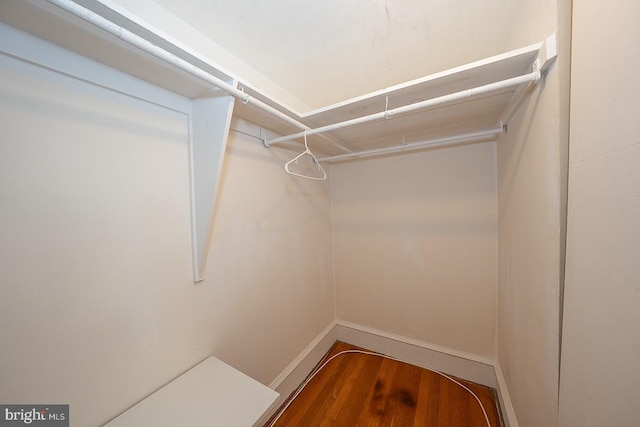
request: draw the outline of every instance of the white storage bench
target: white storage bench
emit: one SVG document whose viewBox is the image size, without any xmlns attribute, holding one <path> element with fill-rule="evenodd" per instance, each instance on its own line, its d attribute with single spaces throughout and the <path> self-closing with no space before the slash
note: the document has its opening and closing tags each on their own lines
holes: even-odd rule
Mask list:
<svg viewBox="0 0 640 427">
<path fill-rule="evenodd" d="M 108 423 L 106 427 L 143 427 L 147 426 L 160 427 L 251 427 L 269 410 L 279 396 L 277 392 L 267 387 L 214 357 L 210 357 L 202 362 Z"/>
</svg>

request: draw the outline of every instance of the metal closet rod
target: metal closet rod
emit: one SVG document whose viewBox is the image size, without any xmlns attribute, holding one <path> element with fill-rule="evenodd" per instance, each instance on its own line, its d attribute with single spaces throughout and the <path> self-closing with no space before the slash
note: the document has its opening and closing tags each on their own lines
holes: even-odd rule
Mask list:
<svg viewBox="0 0 640 427">
<path fill-rule="evenodd" d="M 499 128 L 492 129 L 457 135 L 421 141 L 399 145 L 350 153 L 318 158 L 318 162 L 324 161 L 329 162 L 353 159 L 354 158 L 361 158 L 393 153 L 420 149 L 430 147 L 435 147 L 459 143 L 470 142 L 483 139 L 504 133 L 504 126 L 501 125 Z"/>
<path fill-rule="evenodd" d="M 365 116 L 312 129 L 306 131 L 307 136 L 341 129 L 383 119 L 388 119 L 396 115 L 409 113 L 447 103 L 456 101 L 490 92 L 520 85 L 525 83 L 538 81 L 541 77 L 541 73 L 538 66 L 534 66 L 534 70 L 530 73 L 477 87 L 468 89 L 400 107 Z M 303 136 L 305 132 L 301 132 L 268 140 L 264 142 L 267 147 L 272 145 L 299 138 Z"/>
<path fill-rule="evenodd" d="M 121 26 L 78 4 L 71 0 L 46 0 L 50 3 L 78 17 L 115 36 L 129 44 L 142 50 L 214 86 L 227 92 L 232 96 L 239 99 L 244 103 L 249 103 L 301 129 L 309 129 L 306 125 L 265 103 L 249 95 L 243 91 L 167 51 Z"/>
</svg>

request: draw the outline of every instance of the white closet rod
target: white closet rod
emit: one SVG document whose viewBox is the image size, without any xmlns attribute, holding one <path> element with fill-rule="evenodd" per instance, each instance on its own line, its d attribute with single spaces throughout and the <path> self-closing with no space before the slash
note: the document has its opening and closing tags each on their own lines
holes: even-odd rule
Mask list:
<svg viewBox="0 0 640 427">
<path fill-rule="evenodd" d="M 301 129 L 309 129 L 302 123 L 261 101 L 252 97 L 241 90 L 167 51 L 149 41 L 82 6 L 71 0 L 46 0 L 50 3 L 82 19 L 132 45 L 208 83 L 227 92 L 232 96 L 239 99 L 244 103 L 249 103 Z"/>
<path fill-rule="evenodd" d="M 281 119 L 290 124 L 304 131 L 294 134 L 263 141 L 265 146 L 269 146 L 302 137 L 306 129 L 307 136 L 326 132 L 382 119 L 387 119 L 397 114 L 404 114 L 463 99 L 485 93 L 515 86 L 525 83 L 538 81 L 541 75 L 539 67 L 535 67 L 534 71 L 528 74 L 438 97 L 386 111 L 313 129 L 286 114 L 263 102 L 247 94 L 243 91 L 169 52 L 123 27 L 76 3 L 72 0 L 46 0 L 50 3 L 78 17 L 111 34 L 127 43 L 144 51 L 212 85 L 221 89 L 235 97 Z M 341 146 L 344 150 L 351 151 L 347 148 Z"/>
<path fill-rule="evenodd" d="M 486 93 L 521 85 L 525 83 L 539 81 L 541 74 L 538 67 L 534 67 L 534 71 L 530 73 L 489 84 L 456 92 L 427 100 L 353 119 L 324 126 L 306 131 L 307 136 L 331 131 L 379 120 L 391 118 L 397 114 L 405 114 L 447 103 L 456 101 Z M 264 140 L 267 147 L 272 145 L 299 138 L 303 136 L 304 132 L 297 133 L 268 140 Z"/>
<path fill-rule="evenodd" d="M 495 136 L 504 132 L 504 127 L 500 126 L 499 128 L 480 131 L 470 133 L 439 138 L 388 147 L 338 155 L 330 156 L 318 159 L 319 162 L 324 161 L 329 162 L 353 159 L 393 153 L 405 151 L 415 150 L 428 147 L 435 147 L 484 139 L 493 136 Z"/>
</svg>

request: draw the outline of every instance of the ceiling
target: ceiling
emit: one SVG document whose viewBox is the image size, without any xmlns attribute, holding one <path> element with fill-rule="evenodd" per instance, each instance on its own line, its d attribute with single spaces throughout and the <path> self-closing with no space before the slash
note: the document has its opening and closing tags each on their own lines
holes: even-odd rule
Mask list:
<svg viewBox="0 0 640 427">
<path fill-rule="evenodd" d="M 252 96 L 262 100 L 312 128 L 382 111 L 527 72 L 536 56 L 528 50 L 506 61 L 481 60 L 505 52 L 523 3 L 518 0 L 324 0 L 320 1 L 274 0 L 74 0 L 224 80 L 237 81 Z M 0 0 L 0 19 L 13 26 L 191 98 L 211 96 L 211 86 L 169 66 L 42 0 Z M 325 156 L 343 153 L 339 146 L 358 151 L 494 127 L 514 92 L 514 88 L 490 93 L 466 102 L 452 103 L 365 126 L 358 126 L 310 138 L 310 145 Z M 290 134 L 301 130 L 252 106 L 236 102 L 234 114 L 280 134 Z M 464 64 L 481 61 L 477 73 Z"/>
<path fill-rule="evenodd" d="M 289 0 L 154 0 L 161 6 L 290 92 L 312 110 L 440 71 L 501 53 L 506 50 L 515 16 L 524 2 L 515 0 L 320 0 L 311 1 Z M 122 5 L 131 4 L 131 0 L 115 0 Z"/>
</svg>

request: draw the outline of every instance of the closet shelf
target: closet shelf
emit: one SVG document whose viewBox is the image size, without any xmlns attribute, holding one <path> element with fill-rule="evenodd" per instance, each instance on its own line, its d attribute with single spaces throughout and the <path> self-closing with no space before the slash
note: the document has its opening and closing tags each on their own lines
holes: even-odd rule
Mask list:
<svg viewBox="0 0 640 427">
<path fill-rule="evenodd" d="M 318 160 L 330 162 L 420 148 L 424 146 L 457 143 L 464 141 L 493 140 L 501 133 L 529 90 L 541 79 L 556 57 L 556 38 L 554 33 L 542 42 L 394 86 L 306 113 L 295 113 L 294 117 L 309 126 L 308 132 L 309 144 L 315 152 L 324 153 Z M 284 136 L 265 140 L 267 146 L 295 139 L 302 140 L 303 131 L 276 122 L 250 105 L 236 104 L 235 114 Z M 259 98 L 261 93 L 248 91 Z"/>
<path fill-rule="evenodd" d="M 109 0 L 22 0 L 0 2 L 0 20 L 10 27 L 0 26 L 0 32 L 8 34 L 0 45 L 0 53 L 122 93 L 128 93 L 132 87 L 121 87 L 119 79 L 105 84 L 102 77 L 74 63 L 59 64 L 36 39 L 20 36 L 12 27 L 185 97 L 186 111 L 191 131 L 189 135 L 193 258 L 193 281 L 203 280 L 217 190 L 232 114 L 261 127 L 265 145 L 285 142 L 308 135 L 308 148 L 317 154 L 318 161 L 329 162 L 469 141 L 495 140 L 525 97 L 557 56 L 555 34 L 543 42 L 394 86 L 312 111 L 299 112 L 283 104 L 212 62 L 209 58 L 152 27 L 140 18 Z M 156 104 L 155 97 L 145 92 L 142 98 Z M 280 135 L 290 135 L 279 140 Z"/>
<path fill-rule="evenodd" d="M 301 143 L 303 130 L 308 129 L 309 145 L 322 158 L 328 160 L 351 152 L 392 151 L 392 147 L 399 147 L 463 135 L 491 131 L 506 122 L 532 79 L 508 86 L 499 87 L 470 96 L 465 96 L 400 114 L 392 112 L 404 110 L 409 106 L 487 86 L 533 73 L 536 61 L 543 73 L 556 56 L 554 35 L 539 43 L 394 86 L 312 111 L 300 112 L 280 103 L 241 79 L 224 70 L 205 57 L 165 35 L 159 29 L 151 28 L 140 18 L 106 0 L 53 0 L 43 1 L 26 0 L 2 7 L 2 20 L 9 24 L 191 99 L 215 96 L 220 92 L 229 93 L 243 101 L 235 103 L 234 115 L 258 125 L 278 135 L 291 135 Z M 87 22 L 86 16 L 64 12 L 63 7 L 79 6 L 108 20 L 113 28 L 121 28 L 162 51 L 164 58 L 134 46 L 116 35 L 118 30 L 110 34 Z M 182 69 L 166 61 L 165 57 L 173 57 L 188 65 Z M 335 123 L 353 122 L 357 125 L 333 129 Z M 359 124 L 364 117 L 377 115 L 379 120 Z M 283 139 L 271 138 L 265 140 L 265 145 L 270 145 Z M 331 128 L 315 136 L 314 129 Z M 211 78 L 223 83 L 222 89 Z"/>
</svg>

